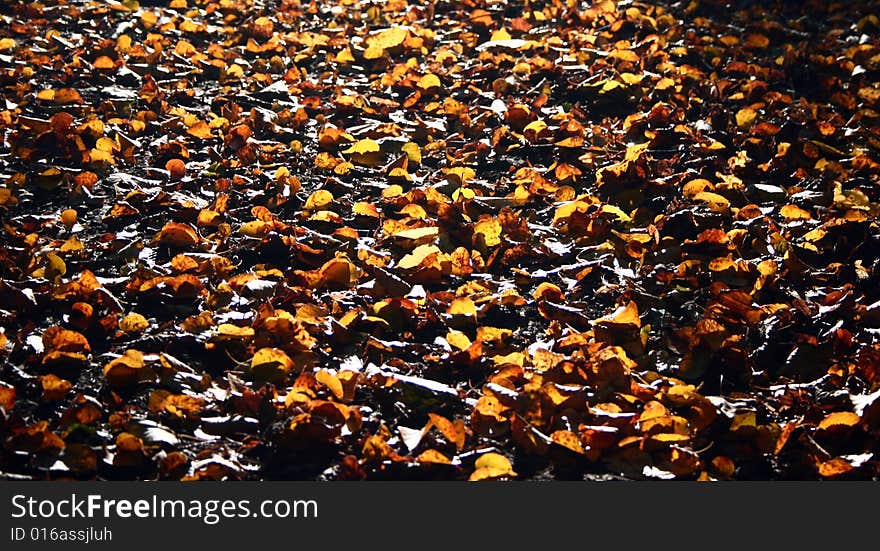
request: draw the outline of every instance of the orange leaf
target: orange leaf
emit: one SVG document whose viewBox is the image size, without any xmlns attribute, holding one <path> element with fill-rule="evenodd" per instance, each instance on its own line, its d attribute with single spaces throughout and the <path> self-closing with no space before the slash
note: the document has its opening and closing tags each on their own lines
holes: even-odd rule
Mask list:
<svg viewBox="0 0 880 551">
<path fill-rule="evenodd" d="M 862 419 L 859 416 L 851 412 L 834 412 L 825 417 L 818 425 L 818 430 L 827 430 L 842 427 L 852 427 L 858 425 Z"/>
<path fill-rule="evenodd" d="M 459 421 L 455 423 L 442 416 L 433 413 L 429 413 L 429 427 L 434 426 L 440 431 L 448 442 L 455 444 L 457 449 L 460 450 L 464 447 L 466 437 L 464 423 Z"/>
<path fill-rule="evenodd" d="M 0 408 L 7 412 L 11 411 L 14 408 L 16 396 L 16 392 L 15 388 L 10 386 L 0 385 Z"/>
<path fill-rule="evenodd" d="M 54 103 L 63 105 L 70 104 L 82 104 L 84 101 L 79 92 L 73 89 L 66 88 L 62 88 L 55 91 L 53 99 Z"/>
<path fill-rule="evenodd" d="M 93 68 L 100 70 L 111 70 L 115 68 L 115 63 L 110 57 L 106 56 L 98 56 L 93 63 Z"/>
<path fill-rule="evenodd" d="M 474 242 L 476 246 L 489 247 L 493 247 L 501 244 L 502 227 L 499 221 L 494 218 L 484 218 L 475 224 L 474 229 Z"/>
<path fill-rule="evenodd" d="M 838 457 L 830 460 L 822 462 L 818 464 L 818 471 L 821 476 L 826 477 L 834 477 L 852 471 L 854 467 L 849 462 L 842 458 Z"/>
<path fill-rule="evenodd" d="M 199 243 L 200 239 L 195 229 L 187 224 L 172 222 L 167 222 L 157 236 L 159 243 L 178 248 L 186 248 L 191 247 Z"/>
<path fill-rule="evenodd" d="M 432 464 L 441 464 L 450 465 L 451 461 L 444 455 L 438 451 L 433 449 L 428 449 L 422 453 L 416 458 L 419 463 Z"/>
<path fill-rule="evenodd" d="M 123 355 L 111 361 L 104 366 L 103 370 L 105 378 L 110 386 L 116 388 L 123 388 L 132 386 L 143 380 L 150 378 L 154 375 L 152 371 L 146 367 L 143 353 L 137 350 L 131 349 L 127 349 Z"/>
<path fill-rule="evenodd" d="M 343 385 L 338 377 L 326 369 L 320 369 L 315 375 L 316 380 L 328 388 L 335 397 L 340 400 L 343 399 L 344 393 Z"/>
<path fill-rule="evenodd" d="M 213 137 L 213 134 L 208 124 L 204 121 L 200 121 L 195 124 L 191 126 L 186 130 L 187 134 L 196 138 L 203 139 L 208 139 Z"/>
<path fill-rule="evenodd" d="M 565 430 L 557 430 L 550 435 L 551 439 L 557 444 L 579 454 L 584 454 L 585 450 L 578 437 L 575 433 Z"/>
</svg>

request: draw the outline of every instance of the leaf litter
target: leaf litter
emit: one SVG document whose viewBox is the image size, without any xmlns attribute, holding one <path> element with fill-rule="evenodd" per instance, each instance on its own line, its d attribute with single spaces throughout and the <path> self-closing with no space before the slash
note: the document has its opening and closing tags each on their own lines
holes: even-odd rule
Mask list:
<svg viewBox="0 0 880 551">
<path fill-rule="evenodd" d="M 877 479 L 880 406 L 878 175 L 878 18 L 857 3 L 753 4 L 708 2 L 421 2 L 172 0 L 167 2 L 7 1 L 0 16 L 0 214 L 0 472 L 4 477 L 42 479 L 436 479 Z"/>
</svg>

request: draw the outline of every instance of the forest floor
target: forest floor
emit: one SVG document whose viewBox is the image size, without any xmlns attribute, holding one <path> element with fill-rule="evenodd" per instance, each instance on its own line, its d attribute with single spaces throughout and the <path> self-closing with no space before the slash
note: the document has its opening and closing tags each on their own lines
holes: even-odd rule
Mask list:
<svg viewBox="0 0 880 551">
<path fill-rule="evenodd" d="M 173 0 L 169 2 L 46 1 L 0 3 L 0 477 L 14 479 L 309 479 L 336 480 L 635 479 L 738 480 L 877 479 L 880 474 L 880 179 L 880 21 L 876 2 L 545 1 Z"/>
</svg>

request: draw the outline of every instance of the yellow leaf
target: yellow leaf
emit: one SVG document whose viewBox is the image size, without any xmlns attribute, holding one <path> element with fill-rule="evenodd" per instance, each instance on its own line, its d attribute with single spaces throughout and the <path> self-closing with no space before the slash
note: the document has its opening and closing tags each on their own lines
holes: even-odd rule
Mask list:
<svg viewBox="0 0 880 551">
<path fill-rule="evenodd" d="M 554 143 L 559 147 L 568 148 L 581 148 L 584 144 L 584 138 L 581 136 L 570 136 Z"/>
<path fill-rule="evenodd" d="M 244 69 L 240 65 L 232 63 L 224 72 L 224 77 L 228 79 L 234 80 L 241 79 L 244 75 Z"/>
<path fill-rule="evenodd" d="M 53 252 L 48 252 L 46 256 L 47 265 L 45 269 L 45 276 L 50 279 L 54 279 L 55 276 L 65 276 L 67 268 L 66 264 L 58 255 Z"/>
<path fill-rule="evenodd" d="M 395 167 L 388 173 L 388 177 L 390 181 L 404 181 L 408 182 L 412 181 L 412 178 L 407 171 L 407 170 L 401 167 Z"/>
<path fill-rule="evenodd" d="M 730 432 L 736 432 L 742 430 L 754 430 L 757 426 L 757 418 L 755 412 L 744 412 L 735 414 L 731 422 L 729 429 Z"/>
<path fill-rule="evenodd" d="M 334 197 L 332 193 L 326 190 L 320 189 L 322 190 L 317 190 L 310 195 L 303 207 L 307 210 L 323 210 L 334 202 Z"/>
<path fill-rule="evenodd" d="M 441 82 L 438 76 L 432 73 L 428 73 L 420 78 L 417 83 L 417 87 L 424 91 L 435 90 L 441 88 Z"/>
<path fill-rule="evenodd" d="M 631 50 L 624 50 L 618 49 L 611 52 L 611 56 L 622 61 L 636 63 L 640 60 L 637 54 Z"/>
<path fill-rule="evenodd" d="M 487 218 L 478 222 L 474 227 L 474 240 L 477 245 L 481 244 L 486 247 L 493 247 L 501 244 L 501 238 L 502 228 L 500 223 L 494 218 Z"/>
<path fill-rule="evenodd" d="M 373 218 L 379 218 L 380 216 L 378 211 L 373 203 L 367 202 L 357 202 L 352 205 L 352 210 L 355 215 L 365 216 Z"/>
<path fill-rule="evenodd" d="M 355 59 L 350 49 L 351 48 L 345 48 L 336 54 L 336 63 L 346 64 L 353 63 Z"/>
<path fill-rule="evenodd" d="M 469 479 L 471 481 L 476 481 L 501 478 L 502 477 L 512 477 L 516 475 L 509 460 L 501 454 L 490 452 L 482 455 L 476 460 L 475 465 L 476 469 Z"/>
<path fill-rule="evenodd" d="M 728 210 L 729 206 L 729 200 L 724 196 L 711 192 L 705 192 L 705 191 L 696 194 L 693 198 L 696 201 L 704 202 L 713 212 L 724 212 Z"/>
<path fill-rule="evenodd" d="M 739 110 L 736 114 L 736 121 L 738 126 L 742 128 L 749 127 L 753 122 L 757 116 L 757 112 L 751 107 L 746 107 Z"/>
<path fill-rule="evenodd" d="M 4 384 L 0 383 L 0 407 L 7 412 L 11 411 L 14 407 L 16 394 L 15 388 Z"/>
<path fill-rule="evenodd" d="M 130 36 L 126 35 L 121 35 L 117 40 L 116 50 L 121 53 L 125 54 L 130 51 L 131 47 L 132 40 Z"/>
<path fill-rule="evenodd" d="M 477 313 L 476 306 L 472 299 L 468 297 L 461 297 L 453 300 L 448 308 L 447 313 L 453 316 L 463 316 L 476 317 Z"/>
<path fill-rule="evenodd" d="M 708 180 L 704 179 L 695 179 L 686 183 L 682 188 L 682 193 L 687 197 L 692 199 L 698 194 L 705 191 L 713 191 L 715 188 L 714 184 Z"/>
<path fill-rule="evenodd" d="M 606 205 L 608 204 L 602 206 L 601 211 L 604 213 L 612 214 L 619 220 L 625 222 L 631 221 L 631 218 L 628 214 L 618 207 L 613 205 Z"/>
<path fill-rule="evenodd" d="M 468 167 L 455 167 L 447 169 L 443 169 L 447 177 L 452 183 L 460 185 L 464 184 L 475 177 L 476 173 L 474 170 Z"/>
<path fill-rule="evenodd" d="M 94 165 L 111 164 L 115 164 L 115 162 L 111 154 L 111 153 L 102 150 L 96 149 L 91 149 L 88 153 L 88 163 Z"/>
<path fill-rule="evenodd" d="M 635 302 L 631 301 L 626 305 L 619 307 L 609 316 L 594 320 L 594 324 L 598 324 L 614 326 L 629 326 L 637 328 L 641 328 L 641 321 L 639 317 L 638 307 Z"/>
<path fill-rule="evenodd" d="M 532 295 L 536 300 L 540 299 L 544 299 L 556 302 L 560 302 L 564 300 L 564 295 L 561 289 L 557 285 L 547 282 L 542 282 L 535 290 Z"/>
<path fill-rule="evenodd" d="M 471 344 L 470 339 L 462 332 L 456 330 L 452 330 L 445 336 L 446 340 L 452 347 L 460 350 L 464 350 L 468 348 Z"/>
<path fill-rule="evenodd" d="M 149 324 L 147 320 L 143 315 L 137 313 L 133 313 L 124 317 L 119 324 L 119 328 L 126 333 L 138 333 L 142 332 L 148 328 Z"/>
<path fill-rule="evenodd" d="M 457 449 L 460 450 L 464 447 L 466 439 L 466 431 L 464 423 L 462 420 L 451 421 L 445 417 L 432 413 L 428 413 L 429 421 L 425 428 L 427 432 L 432 426 L 437 428 L 448 442 L 455 444 Z"/>
<path fill-rule="evenodd" d="M 834 477 L 852 471 L 854 468 L 852 464 L 843 458 L 837 457 L 827 461 L 823 462 L 818 465 L 818 471 L 821 476 L 826 477 Z"/>
<path fill-rule="evenodd" d="M 9 204 L 7 205 L 13 206 L 17 204 L 18 202 L 17 198 L 12 194 L 12 190 L 8 188 L 0 188 L 0 206 Z"/>
<path fill-rule="evenodd" d="M 132 349 L 128 349 L 122 356 L 111 361 L 105 365 L 103 369 L 105 378 L 110 386 L 117 388 L 121 388 L 131 386 L 147 378 L 152 374 L 151 370 L 146 369 L 143 353 L 137 350 Z"/>
<path fill-rule="evenodd" d="M 403 189 L 400 185 L 394 184 L 383 189 L 381 194 L 384 199 L 388 199 L 400 196 L 403 194 Z"/>
<path fill-rule="evenodd" d="M 812 218 L 811 213 L 794 205 L 784 205 L 780 210 L 780 214 L 787 220 L 808 220 Z"/>
<path fill-rule="evenodd" d="M 453 192 L 452 197 L 453 201 L 459 201 L 473 199 L 476 195 L 474 191 L 468 188 L 461 187 L 457 189 Z"/>
<path fill-rule="evenodd" d="M 248 327 L 242 327 L 232 324 L 225 323 L 219 325 L 217 329 L 218 336 L 224 339 L 230 339 L 243 340 L 253 338 L 255 334 L 254 328 Z"/>
<path fill-rule="evenodd" d="M 0 41 L 0 51 L 5 51 L 10 50 L 14 48 L 16 44 L 14 39 L 10 38 L 2 38 Z"/>
<path fill-rule="evenodd" d="M 150 11 L 143 11 L 140 16 L 141 22 L 145 29 L 151 29 L 158 21 L 158 16 L 154 13 Z"/>
<path fill-rule="evenodd" d="M 675 81 L 673 79 L 666 77 L 662 77 L 655 85 L 655 90 L 665 90 L 670 88 L 675 85 Z"/>
<path fill-rule="evenodd" d="M 39 377 L 42 389 L 42 393 L 41 397 L 43 401 L 55 401 L 63 399 L 68 393 L 73 386 L 70 382 L 53 374 L 49 374 Z"/>
<path fill-rule="evenodd" d="M 435 226 L 427 226 L 425 227 L 404 230 L 393 233 L 393 237 L 411 240 L 423 240 L 429 238 L 433 238 L 439 236 L 439 228 Z"/>
<path fill-rule="evenodd" d="M 364 165 L 371 166 L 375 166 L 381 163 L 382 157 L 381 149 L 379 143 L 374 140 L 367 138 L 354 143 L 347 149 L 342 151 L 342 153 L 349 154 L 354 162 Z"/>
<path fill-rule="evenodd" d="M 418 267 L 426 258 L 432 254 L 438 254 L 442 251 L 436 245 L 430 244 L 425 244 L 417 247 L 410 253 L 406 255 L 398 262 L 397 267 L 406 270 Z"/>
<path fill-rule="evenodd" d="M 643 78 L 643 75 L 641 75 L 630 73 L 621 73 L 620 77 L 623 82 L 629 85 L 637 84 L 640 83 Z"/>
<path fill-rule="evenodd" d="M 368 46 L 384 50 L 401 45 L 409 35 L 409 31 L 403 27 L 395 26 L 388 29 L 367 37 L 366 42 Z"/>
<path fill-rule="evenodd" d="M 409 161 L 417 164 L 421 164 L 422 158 L 421 152 L 419 146 L 415 143 L 409 142 L 402 146 L 401 151 L 407 155 Z"/>
<path fill-rule="evenodd" d="M 333 172 L 338 175 L 344 175 L 348 173 L 355 168 L 353 164 L 349 162 L 343 161 L 345 162 L 340 163 L 333 168 Z"/>
<path fill-rule="evenodd" d="M 488 326 L 482 326 L 477 329 L 476 340 L 483 343 L 501 342 L 511 337 L 513 333 L 513 331 L 509 329 L 500 328 Z"/>
<path fill-rule="evenodd" d="M 538 119 L 527 124 L 523 129 L 523 136 L 531 142 L 535 142 L 548 128 L 547 124 L 542 120 Z"/>
<path fill-rule="evenodd" d="M 375 153 L 380 152 L 380 145 L 374 140 L 367 138 L 354 143 L 347 149 L 342 151 L 342 153 L 349 154 L 358 154 L 362 155 L 370 153 Z"/>
<path fill-rule="evenodd" d="M 55 94 L 55 89 L 43 89 L 38 92 L 36 96 L 38 100 L 45 101 L 50 101 L 54 100 Z"/>
<path fill-rule="evenodd" d="M 259 220 L 254 220 L 252 221 L 246 222 L 241 225 L 238 230 L 241 234 L 254 238 L 261 237 L 269 233 L 272 227 L 272 223 Z"/>
<path fill-rule="evenodd" d="M 368 45 L 363 54 L 364 59 L 369 60 L 373 60 L 381 58 L 384 55 L 385 51 L 384 49 L 378 46 L 374 45 Z"/>
<path fill-rule="evenodd" d="M 511 35 L 509 33 L 506 29 L 502 28 L 493 32 L 490 38 L 490 41 L 495 42 L 502 41 L 506 41 L 511 39 Z"/>
<path fill-rule="evenodd" d="M 77 252 L 83 250 L 84 246 L 82 242 L 75 236 L 72 236 L 64 242 L 61 246 L 59 250 L 63 253 L 70 252 Z"/>
<path fill-rule="evenodd" d="M 320 280 L 321 287 L 335 287 L 348 288 L 358 279 L 358 271 L 356 266 L 342 255 L 327 262 L 319 268 Z"/>
<path fill-rule="evenodd" d="M 273 381 L 281 381 L 293 369 L 294 364 L 290 357 L 281 349 L 265 347 L 258 350 L 254 355 L 251 362 L 251 370 L 254 375 L 262 379 Z"/>
<path fill-rule="evenodd" d="M 416 458 L 419 463 L 434 464 L 443 464 L 450 465 L 451 461 L 444 455 L 438 451 L 433 449 L 428 449 L 422 453 Z"/>
<path fill-rule="evenodd" d="M 95 145 L 95 149 L 109 153 L 113 153 L 120 150 L 120 146 L 113 140 L 107 137 L 101 137 L 96 141 Z"/>
</svg>

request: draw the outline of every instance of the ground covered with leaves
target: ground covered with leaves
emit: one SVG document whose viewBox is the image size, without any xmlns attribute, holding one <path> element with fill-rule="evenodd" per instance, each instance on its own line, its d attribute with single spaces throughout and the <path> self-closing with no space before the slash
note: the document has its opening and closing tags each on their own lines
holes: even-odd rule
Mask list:
<svg viewBox="0 0 880 551">
<path fill-rule="evenodd" d="M 873 2 L 742 2 L 538 1 L 194 0 L 105 2 L 51 0 L 0 4 L 0 469 L 3 478 L 64 479 L 699 479 L 877 479 L 880 447 L 880 186 L 880 22 Z"/>
</svg>

